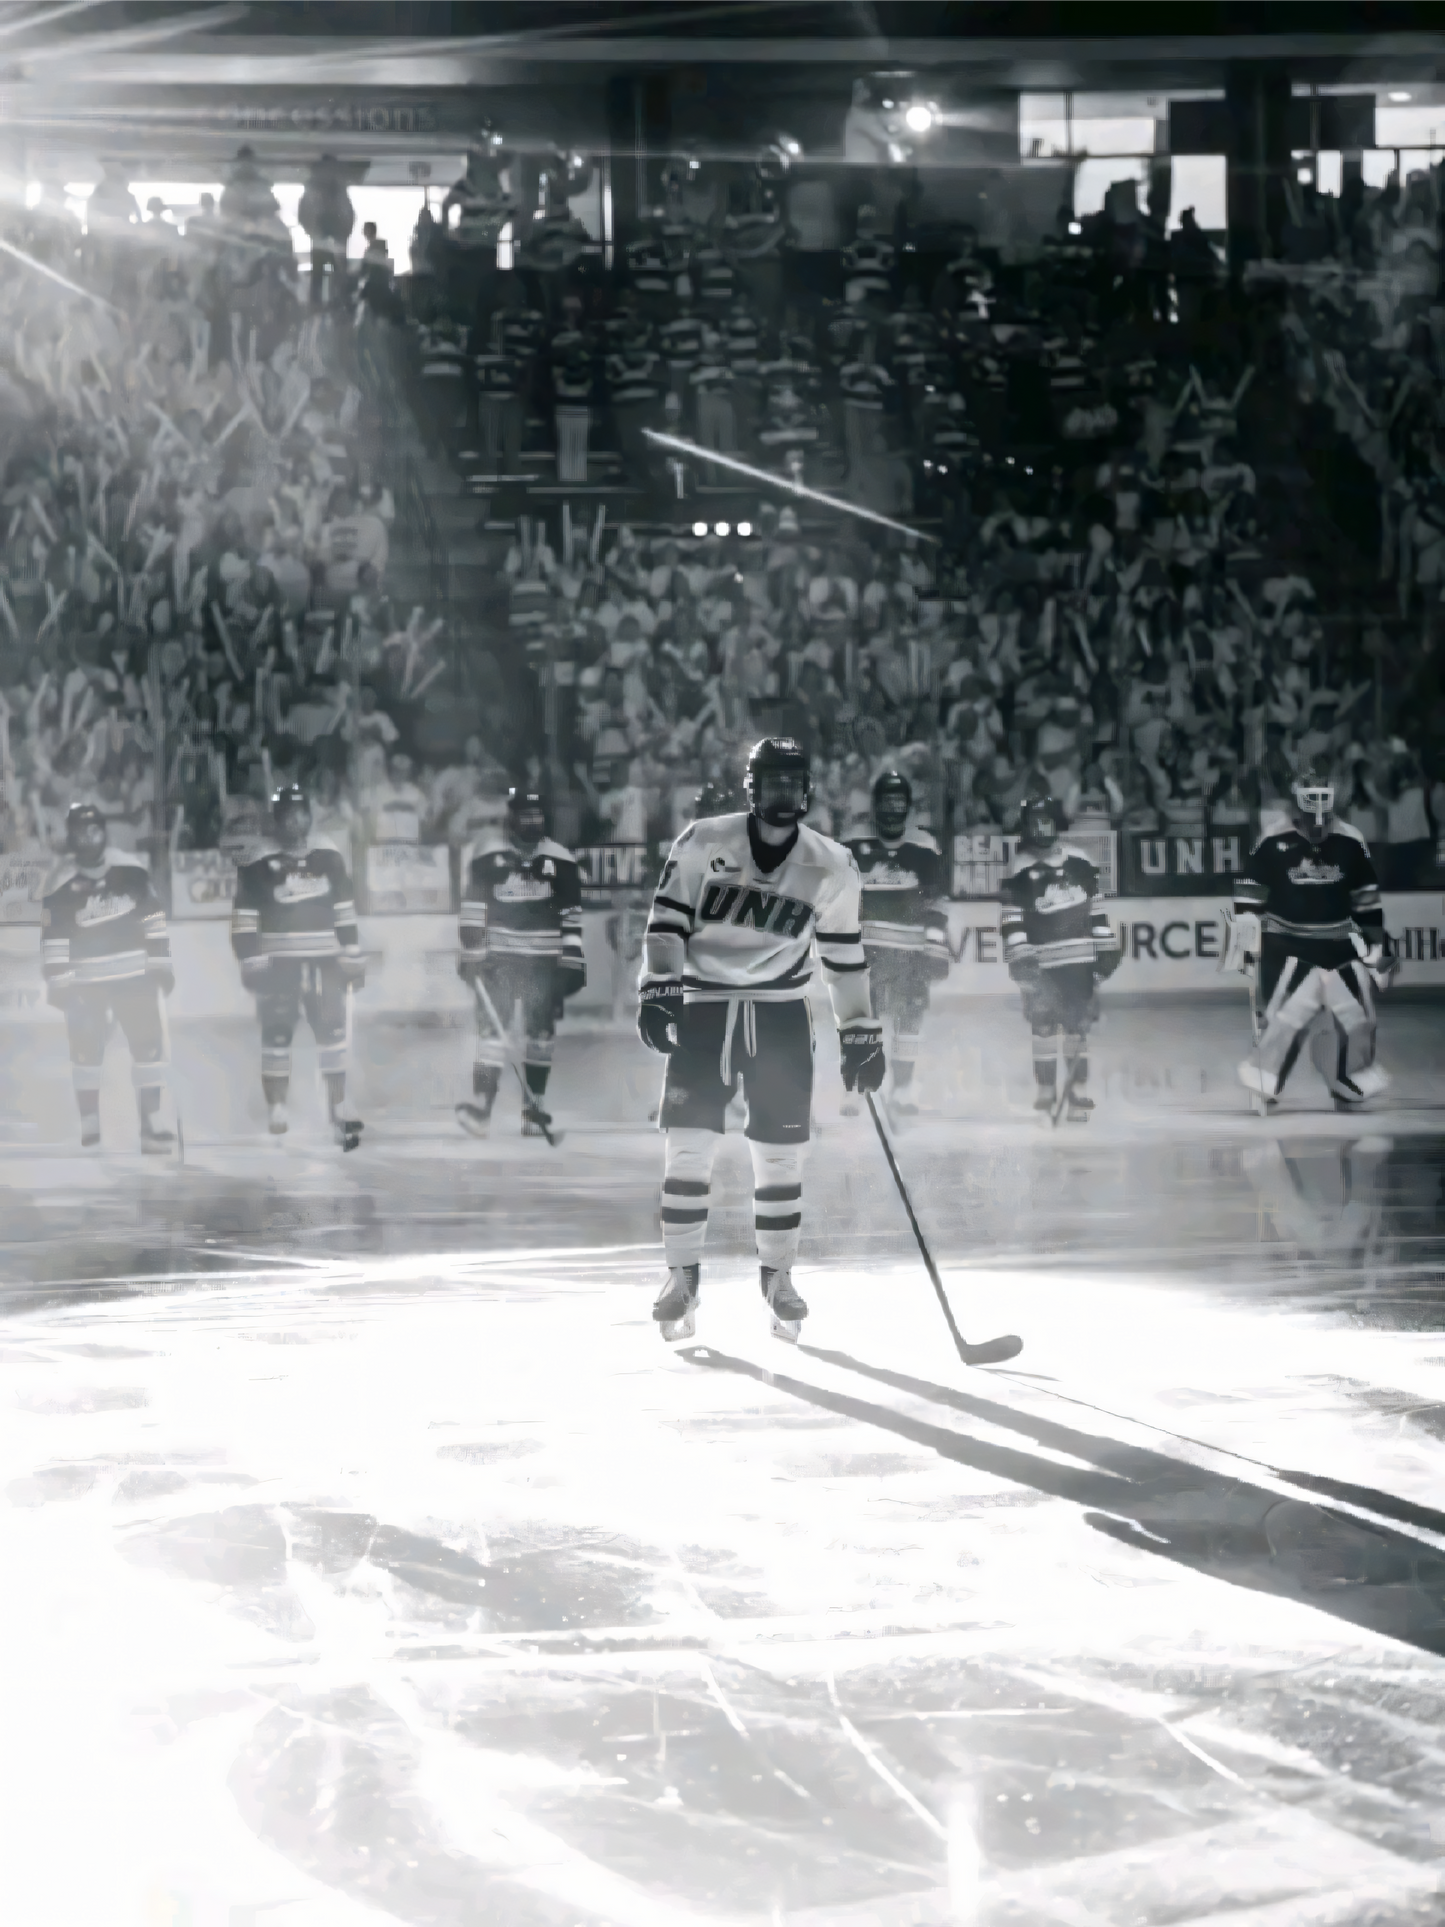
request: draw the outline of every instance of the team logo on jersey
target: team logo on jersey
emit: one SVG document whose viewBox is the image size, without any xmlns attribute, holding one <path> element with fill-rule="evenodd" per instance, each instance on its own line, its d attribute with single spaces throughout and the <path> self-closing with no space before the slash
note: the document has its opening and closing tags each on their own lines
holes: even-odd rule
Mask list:
<svg viewBox="0 0 1445 1927">
<path fill-rule="evenodd" d="M 1052 914 L 1087 904 L 1089 900 L 1087 892 L 1081 885 L 1060 882 L 1050 884 L 1038 897 L 1033 908 L 1041 914 Z"/>
<path fill-rule="evenodd" d="M 504 903 L 515 903 L 546 900 L 552 895 L 550 883 L 525 875 L 514 875 L 497 884 L 492 893 L 494 901 Z"/>
<path fill-rule="evenodd" d="M 710 884 L 704 894 L 699 913 L 701 922 L 730 922 L 738 928 L 752 928 L 780 938 L 798 938 L 805 934 L 813 907 L 788 897 L 753 888 L 744 890 L 740 885 Z"/>
<path fill-rule="evenodd" d="M 303 871 L 290 874 L 277 883 L 273 891 L 274 900 L 277 904 L 290 905 L 318 899 L 329 895 L 331 887 L 329 878 L 325 876 L 315 876 Z"/>
<path fill-rule="evenodd" d="M 886 864 L 868 871 L 862 878 L 862 887 L 866 890 L 916 889 L 919 885 L 919 879 L 913 871 L 894 867 Z"/>
<path fill-rule="evenodd" d="M 1290 882 L 1301 884 L 1326 885 L 1340 882 L 1344 879 L 1342 870 L 1337 864 L 1318 862 L 1306 855 L 1287 872 Z"/>
<path fill-rule="evenodd" d="M 709 867 L 710 873 L 716 875 L 738 870 L 740 866 L 736 861 L 723 853 L 719 853 L 712 858 Z"/>
<path fill-rule="evenodd" d="M 92 895 L 76 911 L 74 920 L 77 928 L 89 928 L 121 918 L 133 912 L 136 907 L 135 899 L 124 893 L 114 894 L 105 893 Z"/>
</svg>

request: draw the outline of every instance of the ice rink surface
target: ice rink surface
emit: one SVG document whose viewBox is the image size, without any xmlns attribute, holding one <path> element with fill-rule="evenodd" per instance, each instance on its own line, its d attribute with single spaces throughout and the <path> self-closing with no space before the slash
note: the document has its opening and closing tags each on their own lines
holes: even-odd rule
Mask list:
<svg viewBox="0 0 1445 1927">
<path fill-rule="evenodd" d="M 696 1339 L 672 1351 L 655 1334 L 658 1067 L 626 1034 L 563 1029 L 552 1090 L 562 1146 L 520 1141 L 512 1093 L 483 1144 L 458 1133 L 449 1109 L 468 1087 L 462 1034 L 361 1024 L 355 1089 L 365 1147 L 345 1160 L 324 1138 L 309 1056 L 301 1056 L 292 1136 L 267 1141 L 248 1030 L 175 1036 L 185 1164 L 137 1157 L 123 1055 L 113 1046 L 103 1155 L 79 1155 L 59 1033 L 13 1027 L 0 1076 L 0 1481 L 0 1718 L 5 1733 L 0 1918 L 16 1927 L 695 1927 L 1044 1927 L 1392 1927 L 1445 1921 L 1445 1037 L 1440 1008 L 1398 1001 L 1382 1017 L 1382 1055 L 1397 1081 L 1373 1116 L 1336 1118 L 1308 1062 L 1278 1115 L 1255 1120 L 1232 1074 L 1243 1031 L 1238 1005 L 1115 1007 L 1094 1037 L 1094 1123 L 1054 1130 L 1031 1113 L 1027 1033 L 1009 1004 L 957 1005 L 927 1031 L 919 1118 L 898 1128 L 896 1146 L 966 1336 L 1024 1335 L 1015 1366 L 969 1371 L 955 1358 L 868 1118 L 839 1118 L 835 1044 L 824 1026 L 798 1283 L 814 1309 L 796 1350 L 771 1339 L 751 1257 L 751 1175 L 740 1139 L 723 1149 Z"/>
</svg>

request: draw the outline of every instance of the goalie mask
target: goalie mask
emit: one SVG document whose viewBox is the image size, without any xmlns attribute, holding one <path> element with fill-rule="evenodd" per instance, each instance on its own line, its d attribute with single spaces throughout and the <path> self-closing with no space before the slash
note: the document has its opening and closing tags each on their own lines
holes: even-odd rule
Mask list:
<svg viewBox="0 0 1445 1927">
<path fill-rule="evenodd" d="M 1335 794 L 1333 782 L 1319 765 L 1309 764 L 1295 777 L 1292 787 L 1297 820 L 1306 834 L 1317 840 L 1323 837 L 1334 810 Z"/>
<path fill-rule="evenodd" d="M 797 825 L 807 813 L 811 800 L 811 779 L 809 759 L 801 745 L 791 738 L 769 737 L 758 742 L 749 754 L 744 782 L 750 812 L 772 828 L 784 828 Z"/>
<path fill-rule="evenodd" d="M 903 838 L 912 804 L 912 788 L 907 778 L 898 770 L 889 770 L 880 775 L 872 787 L 872 812 L 874 825 L 880 837 L 889 843 Z"/>
</svg>

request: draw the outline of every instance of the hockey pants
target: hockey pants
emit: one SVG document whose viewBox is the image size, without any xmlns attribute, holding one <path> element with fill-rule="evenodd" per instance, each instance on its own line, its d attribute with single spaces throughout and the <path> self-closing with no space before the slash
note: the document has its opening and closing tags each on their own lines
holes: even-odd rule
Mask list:
<svg viewBox="0 0 1445 1927">
<path fill-rule="evenodd" d="M 1263 1029 L 1254 1053 L 1238 1066 L 1241 1082 L 1269 1099 L 1278 1097 L 1290 1076 L 1307 1035 L 1313 1030 L 1311 1056 L 1334 1097 L 1347 1104 L 1361 1104 L 1387 1087 L 1388 1076 L 1375 1065 L 1376 1021 L 1372 982 L 1362 963 L 1346 963 L 1331 969 L 1286 953 L 1275 971 L 1267 955 L 1262 986 L 1266 995 Z"/>
<path fill-rule="evenodd" d="M 256 998 L 261 1031 L 261 1066 L 263 1079 L 284 1081 L 290 1079 L 294 1030 L 303 1010 L 316 1042 L 318 1065 L 325 1074 L 344 1075 L 349 1064 L 349 1008 L 346 995 L 347 982 L 339 968 L 329 961 L 279 958 L 271 960 L 263 988 Z"/>
<path fill-rule="evenodd" d="M 149 977 L 139 976 L 114 983 L 79 987 L 68 997 L 64 1006 L 74 1087 L 77 1094 L 100 1091 L 103 1059 L 113 1017 L 119 1023 L 131 1052 L 133 1085 L 138 1093 L 163 1089 L 168 1081 L 169 1055 L 165 1015 L 158 986 Z"/>
<path fill-rule="evenodd" d="M 721 1134 L 708 1129 L 672 1128 L 666 1132 L 666 1164 L 660 1217 L 668 1267 L 699 1263 L 702 1257 L 710 1205 L 710 1177 Z M 755 1238 L 759 1264 L 775 1269 L 789 1269 L 795 1259 L 800 1239 L 803 1147 L 748 1140 L 754 1171 Z"/>
</svg>

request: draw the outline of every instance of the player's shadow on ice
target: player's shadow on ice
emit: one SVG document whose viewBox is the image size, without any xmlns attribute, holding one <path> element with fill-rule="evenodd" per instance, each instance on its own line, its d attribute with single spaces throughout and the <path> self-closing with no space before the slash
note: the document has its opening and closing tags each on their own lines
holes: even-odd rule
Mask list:
<svg viewBox="0 0 1445 1927">
<path fill-rule="evenodd" d="M 1227 1478 L 1163 1453 L 1077 1430 L 998 1403 L 857 1361 L 847 1354 L 804 1346 L 801 1352 L 900 1392 L 1024 1436 L 1038 1446 L 1086 1463 L 1069 1467 L 1024 1448 L 981 1439 L 706 1348 L 689 1348 L 682 1354 L 698 1367 L 745 1376 L 820 1409 L 888 1431 L 962 1464 L 1081 1506 L 1090 1526 L 1124 1544 L 1235 1585 L 1300 1601 L 1351 1623 L 1437 1653 L 1445 1653 L 1445 1554 L 1385 1526 L 1370 1525 L 1305 1499 L 1291 1500 L 1242 1479 Z M 1387 1495 L 1302 1474 L 1275 1475 L 1306 1488 L 1445 1534 L 1445 1515 Z"/>
</svg>

